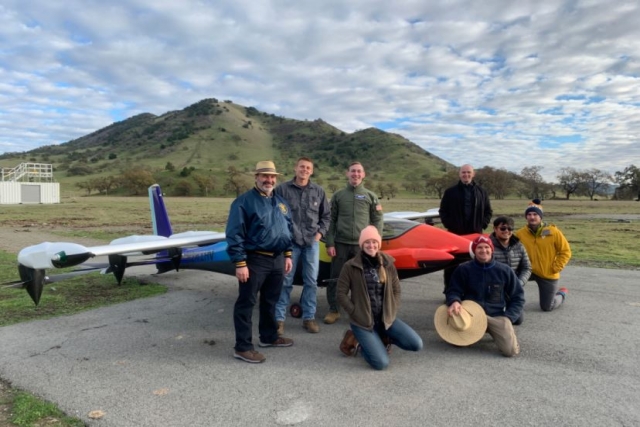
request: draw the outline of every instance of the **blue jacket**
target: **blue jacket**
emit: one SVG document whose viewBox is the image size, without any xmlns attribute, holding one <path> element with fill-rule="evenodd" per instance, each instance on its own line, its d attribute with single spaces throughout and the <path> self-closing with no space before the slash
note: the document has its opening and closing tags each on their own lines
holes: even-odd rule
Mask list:
<svg viewBox="0 0 640 427">
<path fill-rule="evenodd" d="M 487 315 L 493 317 L 506 315 L 513 323 L 520 317 L 524 304 L 524 290 L 513 270 L 505 264 L 495 262 L 493 258 L 488 264 L 482 264 L 474 259 L 458 266 L 453 273 L 450 284 L 446 292 L 446 301 L 447 307 L 456 301 L 473 300 L 483 307 Z"/>
<path fill-rule="evenodd" d="M 226 230 L 227 251 L 232 262 L 239 266 L 246 266 L 246 252 L 255 251 L 266 252 L 276 254 L 285 253 L 285 256 L 290 256 L 292 249 L 292 224 L 288 206 L 282 198 L 274 193 L 270 198 L 255 187 L 241 195 L 231 204 Z"/>
</svg>

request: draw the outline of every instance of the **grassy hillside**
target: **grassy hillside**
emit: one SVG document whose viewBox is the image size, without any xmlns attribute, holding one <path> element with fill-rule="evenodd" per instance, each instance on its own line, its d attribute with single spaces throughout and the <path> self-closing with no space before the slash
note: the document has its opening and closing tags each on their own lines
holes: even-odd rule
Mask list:
<svg viewBox="0 0 640 427">
<path fill-rule="evenodd" d="M 375 182 L 393 183 L 400 188 L 403 179 L 419 179 L 425 174 L 438 177 L 453 165 L 429 153 L 403 137 L 373 128 L 347 133 L 321 120 L 303 121 L 280 117 L 226 101 L 206 99 L 180 110 L 168 112 L 160 116 L 144 113 L 113 124 L 80 138 L 58 145 L 47 146 L 23 153 L 7 153 L 0 156 L 0 167 L 14 167 L 23 162 L 52 163 L 54 167 L 56 180 L 62 183 L 62 194 L 82 194 L 76 184 L 99 178 L 121 176 L 127 171 L 145 169 L 171 192 L 183 180 L 196 189 L 192 194 L 198 194 L 197 179 L 209 179 L 211 190 L 206 194 L 221 196 L 234 194 L 226 185 L 229 178 L 229 168 L 243 175 L 242 179 L 251 182 L 251 173 L 257 161 L 272 158 L 286 179 L 291 177 L 295 160 L 302 155 L 313 158 L 316 164 L 315 179 L 325 184 L 331 181 L 340 186 L 344 184 L 344 172 L 350 161 L 359 160 L 365 165 L 371 185 Z M 114 192 L 126 194 L 124 189 Z"/>
</svg>

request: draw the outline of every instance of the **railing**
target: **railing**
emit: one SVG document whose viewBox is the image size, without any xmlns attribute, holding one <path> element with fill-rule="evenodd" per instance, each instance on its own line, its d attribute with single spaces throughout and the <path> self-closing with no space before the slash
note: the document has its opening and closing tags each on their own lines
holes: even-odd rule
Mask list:
<svg viewBox="0 0 640 427">
<path fill-rule="evenodd" d="M 0 175 L 1 181 L 40 182 L 54 182 L 53 175 L 53 167 L 51 164 L 31 163 L 23 163 L 14 168 L 0 168 Z"/>
</svg>

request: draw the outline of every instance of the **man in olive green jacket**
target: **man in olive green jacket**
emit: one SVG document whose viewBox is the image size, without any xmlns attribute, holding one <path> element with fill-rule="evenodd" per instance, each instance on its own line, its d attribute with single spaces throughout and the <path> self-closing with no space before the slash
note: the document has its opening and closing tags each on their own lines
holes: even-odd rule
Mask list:
<svg viewBox="0 0 640 427">
<path fill-rule="evenodd" d="M 324 323 L 329 324 L 335 323 L 340 317 L 336 294 L 337 279 L 345 262 L 353 257 L 359 250 L 358 242 L 361 230 L 370 225 L 374 225 L 382 235 L 383 219 L 382 207 L 376 194 L 364 187 L 363 181 L 365 174 L 362 164 L 354 161 L 347 170 L 348 185 L 334 194 L 331 199 L 331 220 L 328 232 L 326 236 L 326 246 L 327 254 L 332 257 L 331 274 L 331 280 L 327 284 L 327 299 L 330 311 L 324 318 Z"/>
</svg>

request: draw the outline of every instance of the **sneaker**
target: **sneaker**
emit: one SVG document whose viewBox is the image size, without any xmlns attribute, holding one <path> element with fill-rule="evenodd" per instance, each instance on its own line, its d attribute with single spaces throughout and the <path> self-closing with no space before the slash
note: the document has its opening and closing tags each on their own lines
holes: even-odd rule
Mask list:
<svg viewBox="0 0 640 427">
<path fill-rule="evenodd" d="M 324 320 L 324 323 L 327 324 L 331 324 L 335 323 L 339 318 L 340 320 L 340 313 L 338 312 L 331 311 L 325 316 Z"/>
<path fill-rule="evenodd" d="M 303 320 L 303 328 L 309 332 L 310 333 L 318 333 L 319 331 L 319 327 L 317 323 L 314 319 L 311 319 L 307 320 Z"/>
<path fill-rule="evenodd" d="M 250 350 L 242 352 L 234 351 L 234 357 L 249 363 L 261 363 L 265 361 L 266 357 L 262 354 L 257 351 L 253 350 Z"/>
<path fill-rule="evenodd" d="M 288 347 L 293 345 L 293 340 L 289 338 L 281 337 L 280 336 L 277 340 L 271 343 L 265 343 L 261 341 L 259 342 L 259 346 L 262 347 Z"/>
<path fill-rule="evenodd" d="M 565 299 L 569 292 L 567 288 L 565 287 L 561 287 L 558 291 L 557 293 L 563 296 L 563 300 Z"/>
<path fill-rule="evenodd" d="M 277 321 L 277 334 L 279 337 L 284 335 L 284 321 Z"/>
</svg>

